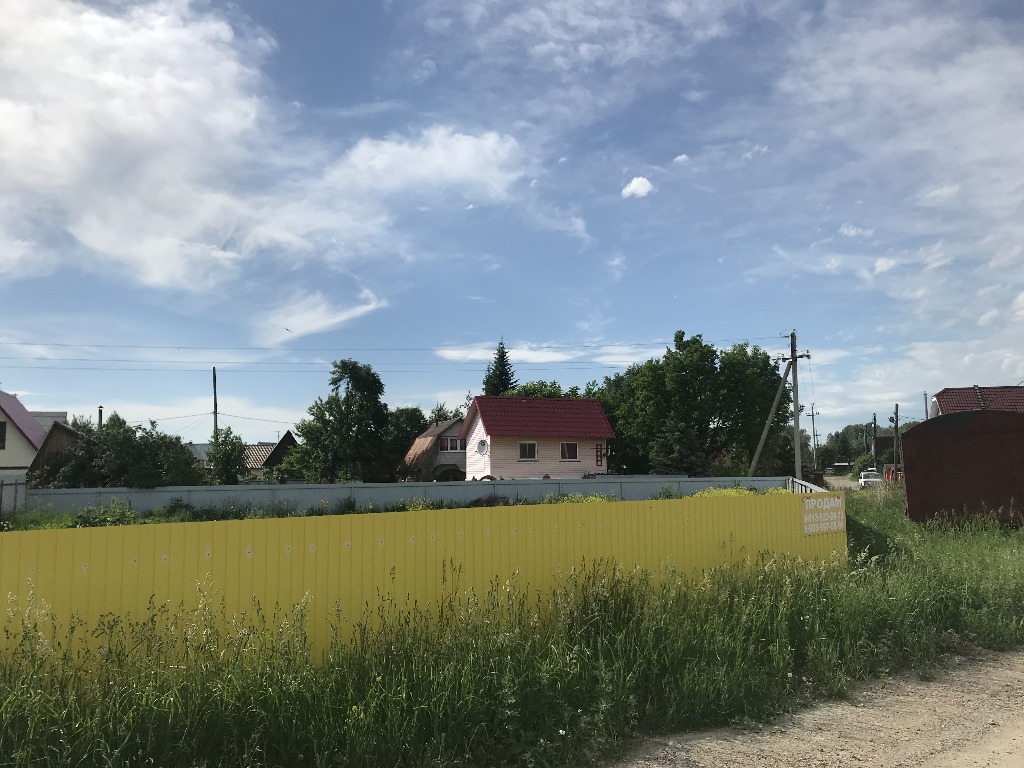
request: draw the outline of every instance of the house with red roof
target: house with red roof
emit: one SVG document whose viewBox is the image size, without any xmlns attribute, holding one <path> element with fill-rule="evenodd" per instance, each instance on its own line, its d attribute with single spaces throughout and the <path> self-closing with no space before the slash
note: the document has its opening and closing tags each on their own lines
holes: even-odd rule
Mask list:
<svg viewBox="0 0 1024 768">
<path fill-rule="evenodd" d="M 26 408 L 15 395 L 0 391 L 0 475 L 22 475 L 26 473 L 46 436 L 46 430 Z"/>
<path fill-rule="evenodd" d="M 1024 386 L 1008 386 L 980 387 L 975 385 L 970 387 L 945 388 L 932 397 L 929 412 L 929 418 L 952 413 L 981 410 L 1006 411 L 1020 413 L 1024 413 Z"/>
<path fill-rule="evenodd" d="M 493 396 L 479 396 L 473 400 L 457 437 L 466 443 L 466 479 L 578 478 L 607 472 L 607 440 L 615 437 L 614 433 L 599 401 L 585 398 L 528 398 Z"/>
</svg>

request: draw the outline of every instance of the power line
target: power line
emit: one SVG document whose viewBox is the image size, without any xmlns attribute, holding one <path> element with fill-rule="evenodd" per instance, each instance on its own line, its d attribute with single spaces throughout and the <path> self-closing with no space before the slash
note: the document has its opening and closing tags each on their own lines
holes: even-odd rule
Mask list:
<svg viewBox="0 0 1024 768">
<path fill-rule="evenodd" d="M 211 351 L 260 351 L 283 352 L 439 352 L 464 350 L 466 346 L 398 347 L 299 347 L 293 348 L 262 346 L 228 346 L 103 344 L 25 341 L 0 341 L 0 345 L 69 348 L 168 350 Z M 524 347 L 529 350 L 587 349 L 614 347 L 643 347 L 671 345 L 672 339 L 656 339 L 645 341 L 636 341 L 566 344 L 537 344 Z M 712 344 L 729 343 L 740 343 L 754 341 L 773 341 L 778 340 L 774 337 L 753 337 L 722 339 L 702 339 L 706 343 Z"/>
<path fill-rule="evenodd" d="M 225 413 L 221 412 L 221 415 L 226 417 L 261 422 L 285 425 L 293 424 L 293 422 L 287 421 L 273 420 L 253 417 L 249 417 Z"/>
</svg>

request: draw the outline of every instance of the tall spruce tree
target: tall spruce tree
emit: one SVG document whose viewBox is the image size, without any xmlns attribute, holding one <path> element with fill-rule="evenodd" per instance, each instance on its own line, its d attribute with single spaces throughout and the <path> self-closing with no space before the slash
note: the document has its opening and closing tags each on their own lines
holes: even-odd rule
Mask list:
<svg viewBox="0 0 1024 768">
<path fill-rule="evenodd" d="M 493 362 L 488 365 L 483 382 L 483 394 L 500 396 L 515 388 L 518 384 L 506 350 L 502 338 L 497 346 Z"/>
</svg>

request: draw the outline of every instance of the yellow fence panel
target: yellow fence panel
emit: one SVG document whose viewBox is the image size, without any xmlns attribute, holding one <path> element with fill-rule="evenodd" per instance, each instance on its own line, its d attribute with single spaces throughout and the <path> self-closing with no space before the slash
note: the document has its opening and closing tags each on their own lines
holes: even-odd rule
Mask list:
<svg viewBox="0 0 1024 768">
<path fill-rule="evenodd" d="M 313 647 L 325 649 L 336 605 L 349 623 L 387 598 L 431 607 L 442 598 L 442 571 L 453 566 L 460 571 L 459 590 L 484 595 L 493 582 L 516 578 L 520 588 L 546 593 L 562 574 L 596 560 L 613 560 L 626 569 L 638 567 L 655 573 L 667 564 L 685 573 L 698 574 L 724 564 L 780 555 L 820 561 L 846 548 L 845 496 L 832 494 L 737 496 L 434 510 L 388 513 L 0 533 L 0 595 L 8 596 L 9 618 L 29 604 L 30 592 L 64 625 L 75 614 L 91 628 L 104 613 L 143 619 L 150 603 L 198 607 L 200 584 L 222 598 L 229 615 L 252 610 L 254 599 L 266 610 L 291 607 L 305 599 Z"/>
</svg>

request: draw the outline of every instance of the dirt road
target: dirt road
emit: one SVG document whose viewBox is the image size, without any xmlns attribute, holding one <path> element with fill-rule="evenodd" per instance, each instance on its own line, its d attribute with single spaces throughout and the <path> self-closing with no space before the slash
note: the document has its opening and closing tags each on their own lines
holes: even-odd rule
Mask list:
<svg viewBox="0 0 1024 768">
<path fill-rule="evenodd" d="M 1024 768 L 1024 652 L 1001 654 L 982 653 L 972 659 L 952 658 L 929 682 L 907 674 L 860 687 L 845 701 L 824 703 L 754 731 L 727 729 L 646 740 L 617 768 L 837 768 L 849 766 L 868 766 L 884 768 Z"/>
</svg>

